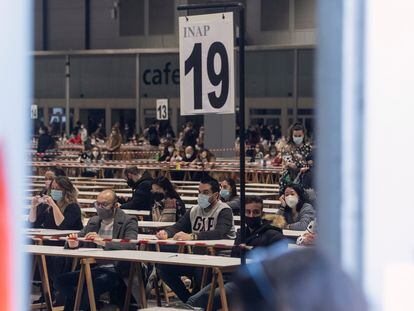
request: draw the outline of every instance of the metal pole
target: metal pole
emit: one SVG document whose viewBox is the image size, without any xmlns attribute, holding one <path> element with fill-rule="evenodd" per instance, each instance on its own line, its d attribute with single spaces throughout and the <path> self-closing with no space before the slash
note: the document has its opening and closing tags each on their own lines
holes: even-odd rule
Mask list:
<svg viewBox="0 0 414 311">
<path fill-rule="evenodd" d="M 65 93 L 66 101 L 65 112 L 66 118 L 65 127 L 66 135 L 70 135 L 70 56 L 66 54 L 65 67 Z"/>
<path fill-rule="evenodd" d="M 239 36 L 238 40 L 239 54 L 239 103 L 240 149 L 240 209 L 241 231 L 240 229 L 241 237 L 241 244 L 244 244 L 246 239 L 245 205 L 245 32 L 244 17 L 245 11 L 242 3 L 235 2 L 233 3 L 221 3 L 186 5 L 178 6 L 178 10 L 206 9 L 217 8 L 232 8 L 238 10 L 239 14 Z M 246 264 L 245 252 L 243 249 L 241 252 L 241 263 Z"/>
<path fill-rule="evenodd" d="M 135 97 L 136 103 L 136 116 L 135 129 L 135 133 L 138 134 L 140 133 L 140 86 L 140 54 L 136 54 L 136 99 Z"/>
<path fill-rule="evenodd" d="M 294 122 L 297 122 L 298 120 L 298 51 L 295 47 L 294 52 L 294 67 L 293 84 L 293 88 L 294 106 Z"/>
<path fill-rule="evenodd" d="M 239 7 L 239 98 L 240 104 L 239 102 L 240 134 L 240 205 L 241 227 L 241 242 L 244 244 L 246 240 L 246 230 L 245 207 L 245 41 L 244 8 L 241 4 Z M 246 264 L 245 252 L 243 249 L 241 258 L 242 264 Z"/>
</svg>

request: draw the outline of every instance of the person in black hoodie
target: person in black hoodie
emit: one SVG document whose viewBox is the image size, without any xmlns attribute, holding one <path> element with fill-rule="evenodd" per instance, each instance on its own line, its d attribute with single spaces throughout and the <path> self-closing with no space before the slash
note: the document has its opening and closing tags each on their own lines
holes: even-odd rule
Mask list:
<svg viewBox="0 0 414 311">
<path fill-rule="evenodd" d="M 248 196 L 245 201 L 245 208 L 246 224 L 247 228 L 246 233 L 246 238 L 245 245 L 253 247 L 266 247 L 274 243 L 283 239 L 283 235 L 282 230 L 271 225 L 269 221 L 262 219 L 263 215 L 263 200 L 257 196 Z M 187 300 L 187 304 L 192 307 L 197 307 L 206 309 L 210 292 L 211 283 L 192 296 Z M 224 274 L 226 293 L 227 297 L 230 297 L 232 292 L 236 287 L 234 283 L 230 281 L 232 276 L 229 274 Z M 213 306 L 213 310 L 217 310 L 221 308 L 220 289 L 216 288 L 214 296 Z M 231 253 L 231 257 L 240 257 L 240 248 L 234 247 Z M 236 235 L 235 246 L 241 245 L 241 234 L 239 229 Z"/>
<path fill-rule="evenodd" d="M 39 135 L 37 147 L 37 152 L 43 154 L 43 153 L 52 152 L 54 151 L 56 147 L 56 143 L 52 136 L 49 134 L 48 129 L 47 127 L 41 127 L 39 130 Z M 51 154 L 50 154 L 46 154 L 41 157 L 43 161 L 49 161 L 55 156 Z"/>
<path fill-rule="evenodd" d="M 153 179 L 150 174 L 146 171 L 141 175 L 137 167 L 131 167 L 125 169 L 124 174 L 127 180 L 127 185 L 133 189 L 133 195 L 131 199 L 127 201 L 124 199 L 118 199 L 122 204 L 121 208 L 123 209 L 142 210 L 146 210 L 150 211 L 152 209 L 153 201 L 151 194 L 151 187 Z"/>
</svg>

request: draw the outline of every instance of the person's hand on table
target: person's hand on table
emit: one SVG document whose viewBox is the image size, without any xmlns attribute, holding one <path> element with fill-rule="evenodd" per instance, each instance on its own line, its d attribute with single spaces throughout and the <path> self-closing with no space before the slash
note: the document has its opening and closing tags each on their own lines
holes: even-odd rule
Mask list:
<svg viewBox="0 0 414 311">
<path fill-rule="evenodd" d="M 78 235 L 75 233 L 73 233 L 68 236 L 67 244 L 68 243 L 69 248 L 77 248 L 79 245 L 79 241 L 75 240 L 70 240 L 73 239 L 77 239 Z"/>
<path fill-rule="evenodd" d="M 94 232 L 90 232 L 86 234 L 85 238 L 88 239 L 92 239 L 94 243 L 101 246 L 105 246 L 106 242 L 97 234 L 99 233 Z"/>
<path fill-rule="evenodd" d="M 173 238 L 175 240 L 181 241 L 185 241 L 192 240 L 191 234 L 188 234 L 184 232 L 180 231 L 181 232 L 176 233 Z"/>
<path fill-rule="evenodd" d="M 168 239 L 168 234 L 165 230 L 161 230 L 156 233 L 156 237 L 161 240 L 165 240 Z"/>
</svg>

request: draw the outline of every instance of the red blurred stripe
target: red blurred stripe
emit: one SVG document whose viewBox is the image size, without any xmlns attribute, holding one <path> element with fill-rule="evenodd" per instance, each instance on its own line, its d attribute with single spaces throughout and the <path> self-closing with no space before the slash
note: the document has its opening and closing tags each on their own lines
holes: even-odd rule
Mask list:
<svg viewBox="0 0 414 311">
<path fill-rule="evenodd" d="M 12 310 L 11 300 L 13 285 L 13 281 L 12 274 L 13 266 L 11 246 L 11 239 L 10 212 L 9 207 L 10 209 L 5 169 L 5 160 L 2 148 L 0 146 L 0 220 L 0 284 L 0 310 Z"/>
</svg>

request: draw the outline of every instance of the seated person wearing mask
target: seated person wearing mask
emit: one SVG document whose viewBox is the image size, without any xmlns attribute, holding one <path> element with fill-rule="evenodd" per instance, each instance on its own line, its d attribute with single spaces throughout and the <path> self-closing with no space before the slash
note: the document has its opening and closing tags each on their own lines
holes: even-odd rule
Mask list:
<svg viewBox="0 0 414 311">
<path fill-rule="evenodd" d="M 257 196 L 250 196 L 245 199 L 246 232 L 246 245 L 253 247 L 266 247 L 278 241 L 283 239 L 283 235 L 282 230 L 271 225 L 271 222 L 263 219 L 263 200 Z M 210 292 L 211 284 L 208 285 L 192 296 L 187 300 L 187 304 L 192 307 L 196 307 L 206 309 Z M 232 274 L 225 274 L 224 277 L 225 283 L 226 295 L 230 298 L 236 287 L 234 283 L 230 281 Z M 213 302 L 213 310 L 217 310 L 221 308 L 220 289 L 216 287 Z M 232 249 L 231 257 L 240 257 L 240 249 L 236 247 Z M 238 229 L 235 242 L 235 245 L 241 245 L 241 234 L 240 229 Z"/>
<path fill-rule="evenodd" d="M 141 210 L 146 210 L 150 211 L 153 205 L 153 201 L 150 192 L 153 179 L 147 171 L 146 171 L 141 175 L 137 167 L 132 167 L 125 169 L 124 173 L 127 180 L 127 185 L 133 189 L 133 195 L 131 199 L 127 201 L 127 200 L 123 198 L 118 201 L 122 204 L 122 209 Z"/>
<path fill-rule="evenodd" d="M 278 213 L 282 213 L 284 217 L 286 222 L 285 229 L 295 230 L 302 231 L 306 230 L 310 222 L 315 219 L 315 210 L 313 206 L 309 204 L 305 193 L 301 185 L 295 184 L 290 184 L 285 187 L 284 194 L 280 198 L 281 203 L 281 207 Z"/>
<path fill-rule="evenodd" d="M 185 214 L 177 223 L 172 226 L 160 231 L 156 234 L 157 238 L 164 240 L 170 238 L 181 241 L 190 240 L 204 240 L 235 239 L 235 233 L 232 209 L 220 200 L 219 193 L 220 188 L 218 181 L 212 178 L 206 178 L 201 181 L 199 187 L 198 204 Z M 190 277 L 194 276 L 196 287 L 201 283 L 203 269 L 185 266 L 159 265 L 158 268 L 161 277 L 164 281 L 176 294 L 185 303 L 191 295 L 184 284 L 181 280 L 181 276 L 186 276 Z M 194 253 L 198 252 L 195 248 Z"/>
<path fill-rule="evenodd" d="M 111 190 L 105 190 L 98 195 L 95 205 L 97 216 L 93 216 L 89 221 L 85 228 L 78 234 L 72 234 L 68 237 L 74 239 L 81 237 L 94 239 L 94 242 L 82 242 L 75 240 L 68 240 L 64 247 L 73 249 L 81 247 L 90 248 L 102 248 L 105 250 L 136 250 L 136 245 L 132 243 L 106 242 L 102 240 L 110 238 L 117 239 L 137 239 L 138 235 L 138 224 L 135 217 L 126 215 L 118 206 L 116 194 Z M 110 292 L 122 286 L 122 275 L 128 274 L 128 265 L 118 263 L 104 262 L 98 263 L 91 269 L 94 289 L 95 298 L 106 292 Z M 79 277 L 79 271 L 76 271 L 63 274 L 57 277 L 55 287 L 66 297 L 64 310 L 73 310 L 75 298 L 75 290 L 77 286 Z M 88 298 L 87 291 L 84 289 L 81 302 L 81 310 L 86 310 L 88 307 Z M 121 302 L 124 297 L 119 297 Z"/>
<path fill-rule="evenodd" d="M 181 199 L 178 193 L 177 193 L 169 179 L 163 176 L 160 176 L 153 180 L 151 194 L 153 198 L 154 202 L 151 213 L 152 217 L 152 221 L 169 222 L 167 221 L 175 222 L 179 220 L 186 212 L 185 204 Z"/>
<path fill-rule="evenodd" d="M 237 194 L 237 189 L 235 181 L 231 178 L 227 178 L 222 181 L 221 180 L 221 185 L 220 196 L 223 202 L 230 206 L 236 216 L 240 214 L 240 198 Z"/>
<path fill-rule="evenodd" d="M 59 176 L 54 179 L 50 185 L 47 195 L 33 197 L 28 220 L 34 228 L 56 229 L 65 230 L 81 230 L 83 227 L 81 217 L 81 211 L 77 201 L 77 190 L 67 176 Z"/>
<path fill-rule="evenodd" d="M 49 168 L 45 173 L 44 178 L 45 186 L 40 193 L 40 195 L 46 195 L 48 192 L 50 188 L 50 186 L 54 179 L 59 176 L 66 176 L 66 175 L 63 169 L 59 167 L 51 167 L 53 168 Z"/>
<path fill-rule="evenodd" d="M 194 151 L 194 148 L 191 146 L 187 146 L 185 149 L 185 154 L 183 160 L 183 162 L 187 162 L 185 163 L 189 164 L 196 160 L 197 159 L 197 155 Z"/>
</svg>

